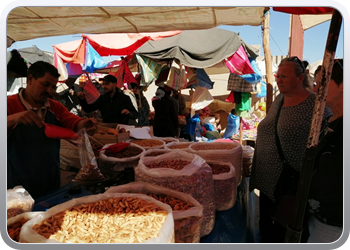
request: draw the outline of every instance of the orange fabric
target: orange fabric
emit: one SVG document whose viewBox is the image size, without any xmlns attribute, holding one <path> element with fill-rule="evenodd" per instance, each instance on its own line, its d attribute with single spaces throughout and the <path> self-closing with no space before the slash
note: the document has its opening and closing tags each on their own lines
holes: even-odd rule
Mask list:
<svg viewBox="0 0 350 250">
<path fill-rule="evenodd" d="M 65 63 L 70 62 L 83 64 L 85 61 L 85 48 L 86 42 L 85 38 L 80 40 L 74 41 L 56 45 L 52 46 L 54 47 L 55 54 L 60 57 L 63 61 Z"/>
</svg>

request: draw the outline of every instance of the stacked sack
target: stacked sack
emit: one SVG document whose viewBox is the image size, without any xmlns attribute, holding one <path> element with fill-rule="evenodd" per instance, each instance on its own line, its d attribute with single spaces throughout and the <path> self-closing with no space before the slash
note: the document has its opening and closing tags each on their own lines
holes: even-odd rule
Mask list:
<svg viewBox="0 0 350 250">
<path fill-rule="evenodd" d="M 199 243 L 200 239 L 200 229 L 203 211 L 203 207 L 191 195 L 148 183 L 138 182 L 133 182 L 128 184 L 110 187 L 105 193 L 140 193 L 148 195 L 171 206 L 173 213 L 175 233 L 175 243 Z"/>
<path fill-rule="evenodd" d="M 212 171 L 211 169 L 204 159 L 197 155 L 188 153 L 180 150 L 171 150 L 173 151 L 154 157 L 144 157 L 140 160 L 138 165 L 135 169 L 135 180 L 143 182 L 150 183 L 161 186 L 191 195 L 203 206 L 203 219 L 201 225 L 201 237 L 209 234 L 212 230 L 214 226 L 215 220 L 214 186 L 213 181 Z"/>
<path fill-rule="evenodd" d="M 207 142 L 195 143 L 189 146 L 189 153 L 196 154 L 200 156 L 206 160 L 213 161 L 230 162 L 235 169 L 236 177 L 236 183 L 238 187 L 241 182 L 242 176 L 242 148 L 241 144 L 234 142 L 217 142 Z"/>
</svg>

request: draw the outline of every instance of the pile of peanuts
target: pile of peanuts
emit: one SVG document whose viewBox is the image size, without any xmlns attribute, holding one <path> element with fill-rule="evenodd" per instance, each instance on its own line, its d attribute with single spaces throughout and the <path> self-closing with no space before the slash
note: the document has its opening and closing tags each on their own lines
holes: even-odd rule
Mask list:
<svg viewBox="0 0 350 250">
<path fill-rule="evenodd" d="M 170 148 L 168 149 L 184 149 L 188 148 L 189 145 L 193 143 L 180 142 L 182 143 L 175 143 L 166 147 Z"/>
<path fill-rule="evenodd" d="M 177 170 L 181 170 L 186 166 L 191 163 L 191 162 L 179 159 L 172 159 L 168 160 L 164 160 L 159 162 L 153 162 L 147 165 L 146 166 L 146 167 L 151 169 L 154 168 L 169 168 Z"/>
<path fill-rule="evenodd" d="M 191 147 L 194 150 L 229 150 L 233 149 L 238 146 L 237 145 L 233 143 L 194 143 L 196 144 L 192 144 Z"/>
<path fill-rule="evenodd" d="M 169 196 L 152 194 L 146 194 L 149 196 L 157 200 L 169 205 L 172 209 L 173 210 L 185 210 L 189 209 L 194 206 L 190 204 L 173 197 Z"/>
<path fill-rule="evenodd" d="M 94 203 L 82 204 L 59 213 L 43 221 L 39 224 L 35 224 L 33 228 L 37 233 L 49 239 L 54 239 L 60 242 L 67 243 L 139 243 L 151 238 L 159 237 L 160 230 L 167 216 L 167 212 L 162 208 L 153 203 L 150 203 L 137 197 L 120 197 L 99 201 Z"/>
<path fill-rule="evenodd" d="M 164 145 L 164 142 L 160 140 L 150 139 L 141 139 L 139 140 L 133 140 L 132 143 L 134 143 L 142 147 L 146 148 L 150 148 L 158 146 L 160 146 Z"/>
<path fill-rule="evenodd" d="M 227 165 L 223 165 L 211 163 L 208 163 L 208 164 L 212 169 L 213 175 L 217 175 L 223 173 L 228 173 L 230 171 L 230 167 Z"/>
<path fill-rule="evenodd" d="M 157 156 L 161 155 L 168 152 L 163 151 L 154 151 L 152 152 L 147 152 L 145 155 L 146 157 Z"/>
</svg>

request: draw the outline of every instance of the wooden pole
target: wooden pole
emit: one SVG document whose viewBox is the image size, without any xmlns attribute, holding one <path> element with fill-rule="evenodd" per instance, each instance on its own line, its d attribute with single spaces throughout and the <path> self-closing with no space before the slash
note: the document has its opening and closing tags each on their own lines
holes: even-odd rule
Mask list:
<svg viewBox="0 0 350 250">
<path fill-rule="evenodd" d="M 292 222 L 287 228 L 285 242 L 290 243 L 298 243 L 300 242 L 303 229 L 304 216 L 314 167 L 315 155 L 317 145 L 324 113 L 326 96 L 327 96 L 328 86 L 331 75 L 334 62 L 334 58 L 338 40 L 338 38 L 342 22 L 342 16 L 335 8 L 331 20 L 323 62 L 320 74 L 322 74 L 321 82 L 318 90 L 313 112 L 313 114 L 307 147 L 303 161 L 302 168 L 300 174 L 300 178 L 296 195 L 295 210 Z"/>
<path fill-rule="evenodd" d="M 243 125 L 243 122 L 242 117 L 240 117 L 240 121 L 239 134 L 239 142 L 242 146 L 243 128 L 242 130 Z"/>
<path fill-rule="evenodd" d="M 274 79 L 272 69 L 272 58 L 270 49 L 269 36 L 269 23 L 270 15 L 268 11 L 263 21 L 263 45 L 265 62 L 266 72 L 267 93 L 266 94 L 266 113 L 268 113 L 272 103 L 273 89 L 273 85 Z"/>
</svg>

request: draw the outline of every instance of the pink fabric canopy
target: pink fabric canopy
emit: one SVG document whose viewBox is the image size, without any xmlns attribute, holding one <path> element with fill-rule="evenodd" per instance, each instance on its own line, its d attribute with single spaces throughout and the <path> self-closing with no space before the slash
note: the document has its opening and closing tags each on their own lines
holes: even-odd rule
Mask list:
<svg viewBox="0 0 350 250">
<path fill-rule="evenodd" d="M 70 62 L 75 63 L 84 63 L 86 39 L 88 39 L 90 44 L 97 52 L 101 56 L 108 56 L 112 55 L 117 56 L 123 56 L 132 54 L 133 52 L 148 40 L 158 40 L 167 37 L 173 36 L 182 32 L 178 30 L 176 31 L 157 32 L 145 33 L 128 33 L 106 34 L 102 34 L 82 35 L 82 39 L 70 42 L 54 45 L 53 44 L 54 50 L 56 55 L 62 59 L 64 63 Z"/>
</svg>

